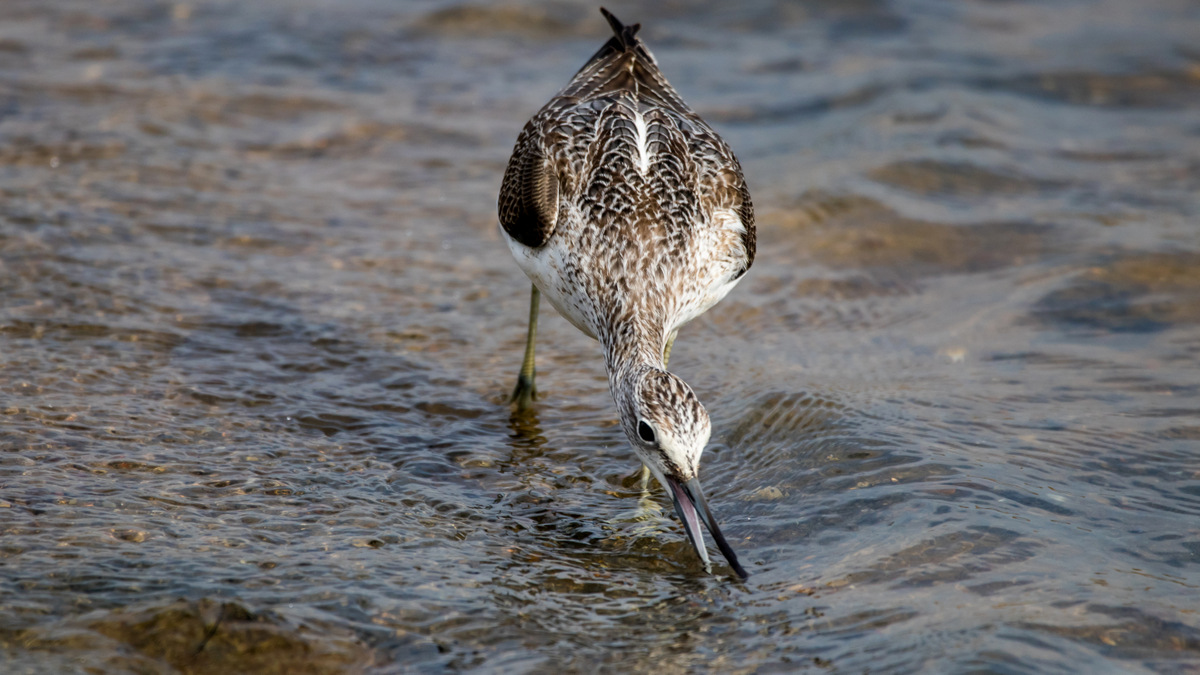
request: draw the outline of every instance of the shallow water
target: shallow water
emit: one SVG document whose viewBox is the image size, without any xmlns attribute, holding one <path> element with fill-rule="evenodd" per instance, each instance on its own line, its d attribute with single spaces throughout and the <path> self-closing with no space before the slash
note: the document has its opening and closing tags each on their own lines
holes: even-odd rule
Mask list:
<svg viewBox="0 0 1200 675">
<path fill-rule="evenodd" d="M 1194 672 L 1200 669 L 1200 9 L 1181 1 L 667 3 L 651 9 L 612 3 L 619 17 L 640 22 L 668 77 L 739 153 L 756 200 L 760 242 L 756 266 L 728 299 L 682 332 L 670 362 L 709 406 L 715 429 L 702 469 L 709 500 L 752 577 L 705 576 L 660 490 L 653 491 L 664 518 L 638 520 L 637 462 L 617 426 L 598 347 L 543 305 L 537 413 L 513 419 L 505 402 L 519 368 L 529 288 L 496 232 L 494 195 L 518 129 L 605 39 L 606 25 L 588 2 L 547 5 L 297 1 L 164 3 L 135 0 L 6 0 L 0 10 L 0 668 L 6 672 L 798 672 Z"/>
</svg>

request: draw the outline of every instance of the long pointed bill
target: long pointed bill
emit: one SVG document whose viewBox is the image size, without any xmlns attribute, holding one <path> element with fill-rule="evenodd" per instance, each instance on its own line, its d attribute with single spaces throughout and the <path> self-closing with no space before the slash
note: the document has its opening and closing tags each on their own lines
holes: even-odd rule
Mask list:
<svg viewBox="0 0 1200 675">
<path fill-rule="evenodd" d="M 706 570 L 710 570 L 710 561 L 698 520 L 702 520 L 707 527 L 720 550 L 736 573 L 744 579 L 749 576 L 739 563 L 736 555 L 721 532 L 707 504 L 697 478 L 681 483 L 668 477 L 667 481 L 676 511 L 684 525 L 685 531 L 694 548 L 704 563 Z"/>
</svg>

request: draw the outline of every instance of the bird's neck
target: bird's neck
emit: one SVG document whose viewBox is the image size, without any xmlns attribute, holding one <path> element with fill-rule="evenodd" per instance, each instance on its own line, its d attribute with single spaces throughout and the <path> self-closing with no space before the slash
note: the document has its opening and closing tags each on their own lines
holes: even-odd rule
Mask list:
<svg viewBox="0 0 1200 675">
<path fill-rule="evenodd" d="M 609 328 L 598 336 L 605 349 L 605 361 L 610 380 L 613 384 L 626 379 L 647 368 L 666 369 L 662 359 L 666 343 L 664 330 L 660 327 L 647 325 L 641 322 L 631 321 L 611 323 Z"/>
</svg>

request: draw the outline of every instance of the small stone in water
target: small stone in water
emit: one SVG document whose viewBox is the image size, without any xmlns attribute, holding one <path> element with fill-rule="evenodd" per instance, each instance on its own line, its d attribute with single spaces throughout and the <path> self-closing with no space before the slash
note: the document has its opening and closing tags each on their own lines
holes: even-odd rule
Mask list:
<svg viewBox="0 0 1200 675">
<path fill-rule="evenodd" d="M 784 494 L 782 490 L 775 486 L 765 486 L 756 490 L 745 498 L 748 501 L 771 501 L 783 498 Z"/>
</svg>

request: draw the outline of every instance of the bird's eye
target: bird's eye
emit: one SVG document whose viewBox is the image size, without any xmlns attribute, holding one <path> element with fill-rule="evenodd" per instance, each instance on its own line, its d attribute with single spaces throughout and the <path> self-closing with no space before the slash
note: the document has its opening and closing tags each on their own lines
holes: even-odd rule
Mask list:
<svg viewBox="0 0 1200 675">
<path fill-rule="evenodd" d="M 647 443 L 655 443 L 655 434 L 651 426 L 646 421 L 642 420 L 638 424 L 638 434 L 641 439 Z"/>
</svg>

